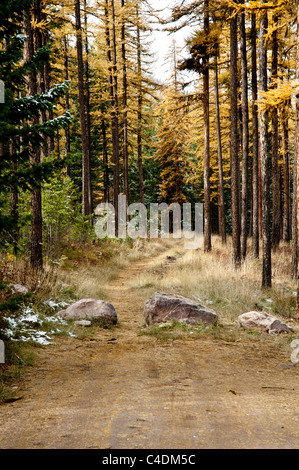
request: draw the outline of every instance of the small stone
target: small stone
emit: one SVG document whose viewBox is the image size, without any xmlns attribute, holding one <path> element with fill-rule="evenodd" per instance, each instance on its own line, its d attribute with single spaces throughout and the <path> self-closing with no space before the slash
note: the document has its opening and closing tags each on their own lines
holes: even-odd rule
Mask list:
<svg viewBox="0 0 299 470">
<path fill-rule="evenodd" d="M 79 321 L 75 321 L 74 324 L 80 326 L 88 327 L 91 326 L 91 321 L 87 320 L 77 320 Z"/>
<path fill-rule="evenodd" d="M 9 286 L 12 290 L 12 293 L 15 294 L 24 294 L 24 295 L 28 293 L 29 291 L 26 287 L 20 284 L 9 284 Z"/>
</svg>

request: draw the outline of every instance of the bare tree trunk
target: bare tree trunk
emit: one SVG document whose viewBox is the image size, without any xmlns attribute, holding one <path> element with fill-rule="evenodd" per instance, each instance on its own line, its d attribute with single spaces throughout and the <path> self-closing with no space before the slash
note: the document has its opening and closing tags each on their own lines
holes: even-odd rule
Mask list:
<svg viewBox="0 0 299 470">
<path fill-rule="evenodd" d="M 240 210 L 239 177 L 239 166 L 238 143 L 238 107 L 237 84 L 237 17 L 232 16 L 230 20 L 230 103 L 231 107 L 230 111 L 231 119 L 231 136 L 230 149 L 231 171 L 231 202 L 232 224 L 233 261 L 236 268 L 240 268 L 241 258 L 240 233 Z"/>
<path fill-rule="evenodd" d="M 274 250 L 278 247 L 280 239 L 280 222 L 281 218 L 280 211 L 280 178 L 278 162 L 278 112 L 275 107 L 272 111 L 272 182 L 273 204 L 272 236 L 272 246 Z M 271 80 L 273 81 L 273 86 L 276 87 L 276 83 L 278 71 L 278 52 L 277 31 L 274 30 L 272 38 L 273 43 L 272 50 Z M 278 21 L 277 16 L 273 17 L 274 27 Z"/>
<path fill-rule="evenodd" d="M 127 207 L 129 204 L 129 185 L 128 162 L 128 129 L 127 92 L 127 74 L 126 41 L 126 36 L 125 19 L 123 15 L 122 22 L 121 34 L 122 42 L 122 54 L 123 76 L 123 162 L 124 184 L 124 192 L 126 197 Z M 125 0 L 121 0 L 121 6 L 124 10 L 125 4 Z"/>
<path fill-rule="evenodd" d="M 107 142 L 106 131 L 105 122 L 103 118 L 102 123 L 102 128 L 103 148 L 103 157 L 104 177 L 104 202 L 109 202 L 109 170 L 108 163 Z"/>
<path fill-rule="evenodd" d="M 90 202 L 90 213 L 92 213 L 93 209 L 92 184 L 91 186 L 91 132 L 90 109 L 90 98 L 89 75 L 89 58 L 88 35 L 88 30 L 87 9 L 87 5 L 86 0 L 84 0 L 84 14 L 85 36 L 85 105 L 86 121 L 87 139 L 89 159 L 89 174 L 90 182 L 88 186 L 88 192 L 89 190 L 88 198 Z"/>
<path fill-rule="evenodd" d="M 115 211 L 116 235 L 118 234 L 118 197 L 120 189 L 119 170 L 119 162 L 120 158 L 119 145 L 119 124 L 118 113 L 119 113 L 118 98 L 117 68 L 116 38 L 115 10 L 114 0 L 111 0 L 112 33 L 112 42 L 113 64 L 112 84 L 113 90 L 113 99 L 114 107 L 112 119 L 112 129 L 113 151 L 113 161 L 114 165 L 113 182 L 113 203 Z"/>
<path fill-rule="evenodd" d="M 14 183 L 13 187 L 12 187 L 10 200 L 11 202 L 11 207 L 10 214 L 13 219 L 15 226 L 13 233 L 13 246 L 14 252 L 16 255 L 17 250 L 19 235 L 19 229 L 18 225 L 19 217 L 19 193 L 18 189 L 17 184 Z M 17 172 L 17 168 L 16 149 L 15 141 L 16 140 L 12 139 L 10 148 L 10 152 L 12 163 L 12 172 L 15 173 Z"/>
<path fill-rule="evenodd" d="M 139 182 L 140 202 L 144 204 L 144 192 L 143 173 L 142 150 L 142 134 L 141 136 L 142 130 L 142 77 L 141 54 L 141 42 L 140 35 L 139 14 L 138 5 L 137 7 L 137 62 L 138 84 L 138 101 L 137 124 L 137 146 L 138 160 Z"/>
<path fill-rule="evenodd" d="M 68 43 L 67 36 L 65 36 L 64 39 L 64 62 L 65 76 L 65 80 L 67 81 L 69 80 L 68 53 Z M 66 156 L 68 159 L 68 157 L 70 153 L 70 126 L 68 125 L 65 130 L 65 148 Z M 65 102 L 66 106 L 66 110 L 69 111 L 70 107 L 69 92 L 67 92 L 66 95 Z M 70 164 L 68 162 L 66 169 L 67 174 L 70 178 L 71 174 Z"/>
<path fill-rule="evenodd" d="M 267 288 L 271 288 L 271 244 L 270 221 L 270 180 L 269 176 L 270 168 L 270 160 L 267 147 L 267 132 L 268 128 L 267 123 L 267 111 L 262 111 L 260 119 L 260 143 L 261 165 L 262 191 L 262 204 L 263 242 L 263 264 L 262 287 Z M 260 52 L 259 56 L 260 62 L 260 91 L 263 92 L 267 91 L 267 52 L 265 35 L 266 35 L 268 23 L 267 12 L 263 11 L 260 23 Z"/>
<path fill-rule="evenodd" d="M 211 251 L 212 247 L 211 242 L 211 214 L 210 191 L 210 135 L 209 105 L 210 101 L 209 96 L 209 57 L 205 56 L 203 59 L 203 102 L 204 124 L 204 251 L 207 252 Z M 208 35 L 210 30 L 209 23 L 209 0 L 204 0 L 204 29 L 205 35 Z"/>
<path fill-rule="evenodd" d="M 288 137 L 288 119 L 282 119 L 282 137 L 283 159 L 283 177 L 284 199 L 283 224 L 283 239 L 285 242 L 289 242 L 291 238 L 290 229 L 290 186 L 289 163 L 289 151 L 288 144 L 289 146 Z"/>
<path fill-rule="evenodd" d="M 296 243 L 296 246 L 293 246 L 294 253 L 296 254 L 297 282 L 297 297 L 296 314 L 296 318 L 299 319 L 299 264 L 298 260 L 299 232 L 299 196 L 298 198 L 299 190 L 299 177 L 298 179 L 299 171 L 298 167 L 299 165 L 299 157 L 298 159 L 299 151 L 299 97 L 297 94 L 296 99 L 296 112 L 295 135 L 295 159 L 296 157 L 294 168 L 296 168 L 296 175 L 294 175 L 294 190 L 296 187 L 296 194 L 293 193 L 293 197 L 294 213 L 296 213 L 296 222 L 293 227 L 293 244 Z M 299 3 L 297 6 L 297 41 L 296 64 L 296 79 L 299 80 Z M 296 233 L 294 228 L 296 227 Z"/>
<path fill-rule="evenodd" d="M 239 17 L 240 37 L 241 61 L 241 91 L 242 95 L 241 99 L 242 107 L 242 192 L 241 215 L 241 256 L 243 260 L 245 260 L 247 251 L 247 225 L 248 203 L 248 158 L 249 138 L 248 115 L 248 90 L 247 67 L 246 35 L 245 24 L 245 13 L 241 13 Z"/>
<path fill-rule="evenodd" d="M 88 146 L 88 142 L 85 111 L 85 101 L 84 78 L 83 52 L 82 47 L 82 34 L 81 23 L 80 0 L 76 0 L 75 5 L 76 29 L 77 38 L 76 45 L 77 50 L 78 72 L 79 105 L 82 151 L 82 211 L 83 215 L 90 215 L 92 211 L 92 202 L 90 199 L 91 190 L 90 189 L 91 182 L 90 173 L 90 154 Z"/>
<path fill-rule="evenodd" d="M 252 188 L 252 253 L 255 258 L 259 258 L 259 157 L 258 134 L 258 111 L 256 103 L 257 99 L 257 61 L 256 38 L 256 15 L 252 13 L 251 20 L 251 36 L 252 58 L 252 143 L 253 165 Z"/>
<path fill-rule="evenodd" d="M 219 93 L 218 78 L 218 64 L 217 55 L 215 55 L 214 63 L 215 67 L 215 98 L 216 116 L 217 138 L 218 165 L 219 176 L 218 191 L 218 207 L 219 215 L 218 213 L 219 223 L 219 234 L 222 240 L 222 243 L 225 244 L 226 242 L 225 210 L 224 195 L 223 165 L 222 152 L 221 132 L 220 119 Z"/>
</svg>

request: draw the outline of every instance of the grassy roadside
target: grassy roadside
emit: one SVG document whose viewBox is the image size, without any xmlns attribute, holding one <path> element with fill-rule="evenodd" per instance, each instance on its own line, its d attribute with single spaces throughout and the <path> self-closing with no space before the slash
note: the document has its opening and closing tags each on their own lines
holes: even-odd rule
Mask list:
<svg viewBox="0 0 299 470">
<path fill-rule="evenodd" d="M 232 261 L 231 239 L 224 247 L 218 237 L 213 237 L 213 251 L 205 254 L 202 249 L 184 251 L 183 245 L 177 244 L 174 248 L 169 261 L 164 266 L 154 262 L 136 279 L 128 284 L 133 291 L 141 291 L 144 298 L 148 297 L 158 290 L 176 293 L 192 299 L 215 310 L 219 316 L 219 323 L 217 327 L 191 328 L 176 323 L 142 329 L 141 334 L 151 335 L 162 341 L 177 339 L 194 339 L 208 337 L 221 340 L 232 344 L 244 341 L 254 341 L 260 344 L 265 343 L 271 348 L 279 348 L 289 355 L 291 351 L 290 346 L 291 340 L 299 338 L 299 323 L 294 319 L 296 303 L 296 283 L 291 274 L 291 245 L 282 244 L 279 250 L 273 253 L 273 282 L 272 289 L 261 289 L 262 260 L 253 258 L 250 253 L 250 249 L 246 260 L 239 271 L 235 271 Z M 294 330 L 294 334 L 269 335 L 258 331 L 239 328 L 238 315 L 250 311 L 263 311 L 273 315 L 286 323 Z"/>
<path fill-rule="evenodd" d="M 45 347 L 50 343 L 55 342 L 55 336 L 68 336 L 82 339 L 93 334 L 94 327 L 86 329 L 75 326 L 73 322 L 56 321 L 55 314 L 66 305 L 82 298 L 106 299 L 105 285 L 115 278 L 120 270 L 137 260 L 153 256 L 167 249 L 167 240 L 151 241 L 143 240 L 129 241 L 103 240 L 77 246 L 73 244 L 65 249 L 60 259 L 54 263 L 47 261 L 43 273 L 33 271 L 27 261 L 9 255 L 0 257 L 0 266 L 1 282 L 9 286 L 10 283 L 19 284 L 28 288 L 30 294 L 19 299 L 13 295 L 9 287 L 0 290 L 0 339 L 4 340 L 5 348 L 5 363 L 0 365 L 0 403 L 13 401 L 17 396 L 18 383 L 29 369 L 34 366 L 38 348 Z M 12 311 L 12 306 L 17 298 L 18 303 Z M 14 328 L 13 337 L 9 335 Z"/>
<path fill-rule="evenodd" d="M 249 255 L 239 271 L 235 271 L 232 263 L 230 239 L 227 246 L 223 246 L 217 237 L 213 237 L 213 249 L 211 253 L 205 253 L 201 250 L 184 250 L 183 240 L 137 240 L 133 243 L 128 241 L 122 242 L 108 240 L 82 246 L 70 246 L 58 262 L 46 265 L 44 273 L 34 273 L 23 260 L 9 259 L 1 266 L 3 281 L 19 283 L 26 286 L 33 294 L 26 304 L 31 323 L 25 321 L 26 330 L 41 331 L 54 342 L 56 336 L 75 336 L 80 339 L 93 334 L 93 327 L 87 329 L 76 327 L 72 322 L 57 324 L 53 323 L 54 314 L 62 308 L 63 302 L 70 303 L 82 298 L 106 298 L 105 286 L 123 269 L 138 260 L 146 259 L 150 261 L 141 274 L 128 281 L 128 286 L 132 293 L 140 302 L 149 297 L 157 290 L 177 293 L 195 300 L 214 309 L 219 314 L 219 323 L 217 327 L 196 328 L 176 323 L 146 328 L 141 326 L 139 333 L 154 336 L 158 341 L 190 340 L 210 338 L 234 345 L 249 341 L 268 348 L 278 348 L 290 355 L 290 342 L 299 337 L 298 322 L 293 319 L 296 301 L 296 285 L 291 276 L 291 246 L 281 245 L 280 250 L 273 254 L 273 288 L 265 291 L 261 287 L 261 260 L 256 260 Z M 18 341 L 6 340 L 6 363 L 0 365 L 0 403 L 14 399 L 14 388 L 28 368 L 33 367 L 37 349 L 45 346 L 32 339 L 24 341 L 19 338 L 25 333 L 20 329 Z M 257 331 L 244 330 L 238 326 L 238 315 L 253 310 L 265 311 L 279 318 L 294 329 L 294 334 L 288 335 L 271 336 Z M 168 250 L 162 260 L 157 256 Z M 0 311 L 0 321 L 3 315 Z"/>
</svg>

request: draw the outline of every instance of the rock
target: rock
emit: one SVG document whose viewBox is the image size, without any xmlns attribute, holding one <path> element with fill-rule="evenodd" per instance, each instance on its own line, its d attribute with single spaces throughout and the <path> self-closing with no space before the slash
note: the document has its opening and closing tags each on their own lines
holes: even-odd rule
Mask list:
<svg viewBox="0 0 299 470">
<path fill-rule="evenodd" d="M 143 315 L 147 326 L 153 323 L 165 323 L 169 321 L 175 321 L 192 324 L 202 324 L 213 325 L 217 324 L 218 316 L 216 312 L 192 300 L 179 295 L 162 292 L 157 292 L 145 302 Z"/>
<path fill-rule="evenodd" d="M 278 334 L 282 332 L 289 333 L 293 331 L 290 327 L 275 317 L 271 315 L 264 312 L 251 311 L 243 314 L 238 317 L 240 325 L 247 329 L 255 329 L 268 332 L 270 334 Z"/>
<path fill-rule="evenodd" d="M 9 284 L 8 288 L 9 286 L 12 290 L 12 293 L 15 294 L 24 294 L 24 295 L 28 293 L 29 291 L 25 286 L 18 284 Z"/>
<path fill-rule="evenodd" d="M 91 321 L 89 320 L 79 320 L 74 322 L 75 324 L 75 325 L 88 327 L 91 326 Z"/>
<path fill-rule="evenodd" d="M 67 320 L 89 320 L 100 321 L 107 324 L 117 324 L 117 315 L 113 305 L 107 302 L 102 300 L 90 299 L 81 299 L 68 307 L 64 310 L 60 311 L 57 315 L 62 317 Z"/>
</svg>

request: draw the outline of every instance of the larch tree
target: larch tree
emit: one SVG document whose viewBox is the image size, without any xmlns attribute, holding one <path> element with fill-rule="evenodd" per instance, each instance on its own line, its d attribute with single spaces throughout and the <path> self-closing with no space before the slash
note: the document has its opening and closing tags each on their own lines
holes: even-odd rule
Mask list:
<svg viewBox="0 0 299 470">
<path fill-rule="evenodd" d="M 82 212 L 86 217 L 92 213 L 92 199 L 91 176 L 91 172 L 90 151 L 87 130 L 86 120 L 85 103 L 86 105 L 85 97 L 84 74 L 83 47 L 83 39 L 81 21 L 81 17 L 80 0 L 75 0 L 76 39 L 77 58 L 78 74 L 79 105 L 82 149 Z"/>
<path fill-rule="evenodd" d="M 268 114 L 266 109 L 262 109 L 260 116 L 260 138 L 259 143 L 260 147 L 261 169 L 262 212 L 262 229 L 263 259 L 262 286 L 264 288 L 270 288 L 272 281 L 271 256 L 271 236 L 270 213 L 270 162 L 268 150 Z M 268 23 L 268 15 L 266 10 L 262 10 L 261 14 L 260 27 L 259 66 L 259 90 L 261 94 L 267 91 L 267 49 L 266 38 Z"/>
<path fill-rule="evenodd" d="M 210 108 L 209 85 L 209 54 L 207 53 L 202 57 L 203 65 L 203 97 L 204 119 L 204 251 L 207 252 L 211 251 L 212 247 L 211 240 L 211 212 L 210 189 Z M 204 0 L 204 34 L 208 37 L 210 31 L 209 18 L 209 0 Z"/>
<path fill-rule="evenodd" d="M 295 233 L 293 233 L 293 259 L 295 253 L 296 259 L 296 266 L 297 288 L 296 318 L 299 319 L 299 263 L 298 259 L 299 235 L 299 196 L 298 198 L 299 190 L 299 177 L 298 179 L 299 172 L 298 168 L 299 164 L 299 157 L 298 159 L 299 151 L 299 96 L 297 93 L 296 98 L 296 105 L 295 138 L 295 159 L 294 166 L 295 164 L 294 185 L 294 192 L 293 196 L 294 212 L 296 215 L 296 222 L 293 227 L 293 230 L 295 227 Z M 299 3 L 297 6 L 297 38 L 296 44 L 297 48 L 296 53 L 296 79 L 299 80 Z"/>
<path fill-rule="evenodd" d="M 272 191 L 273 195 L 272 240 L 272 246 L 274 250 L 278 247 L 280 240 L 280 225 L 281 221 L 280 206 L 280 175 L 278 161 L 278 110 L 274 106 L 271 113 L 272 121 L 271 143 L 272 153 Z M 278 23 L 278 18 L 276 13 L 274 13 L 273 20 L 272 47 L 271 77 L 270 86 L 275 87 L 277 86 L 278 74 L 278 45 L 277 30 L 279 26 Z"/>
<path fill-rule="evenodd" d="M 256 35 L 257 31 L 256 24 L 256 15 L 253 11 L 251 15 L 251 70 L 252 92 L 252 105 L 251 103 L 252 111 L 252 253 L 255 258 L 259 258 L 259 182 L 259 158 L 258 129 L 258 111 L 257 100 L 258 96 L 257 73 L 257 54 Z"/>
<path fill-rule="evenodd" d="M 242 260 L 245 260 L 247 251 L 247 239 L 248 205 L 249 190 L 248 177 L 248 164 L 249 142 L 249 121 L 248 98 L 248 89 L 247 66 L 247 49 L 246 40 L 245 17 L 245 12 L 241 12 L 239 16 L 240 44 L 241 66 L 241 97 L 242 119 L 242 189 L 241 212 L 241 254 Z"/>
<path fill-rule="evenodd" d="M 240 186 L 239 177 L 240 179 L 239 156 L 238 127 L 238 91 L 237 50 L 237 16 L 231 8 L 230 31 L 230 108 L 230 117 L 231 121 L 230 126 L 230 148 L 231 170 L 231 204 L 232 226 L 232 235 L 233 257 L 234 266 L 239 269 L 241 262 L 240 224 L 240 195 L 239 190 Z"/>
</svg>

